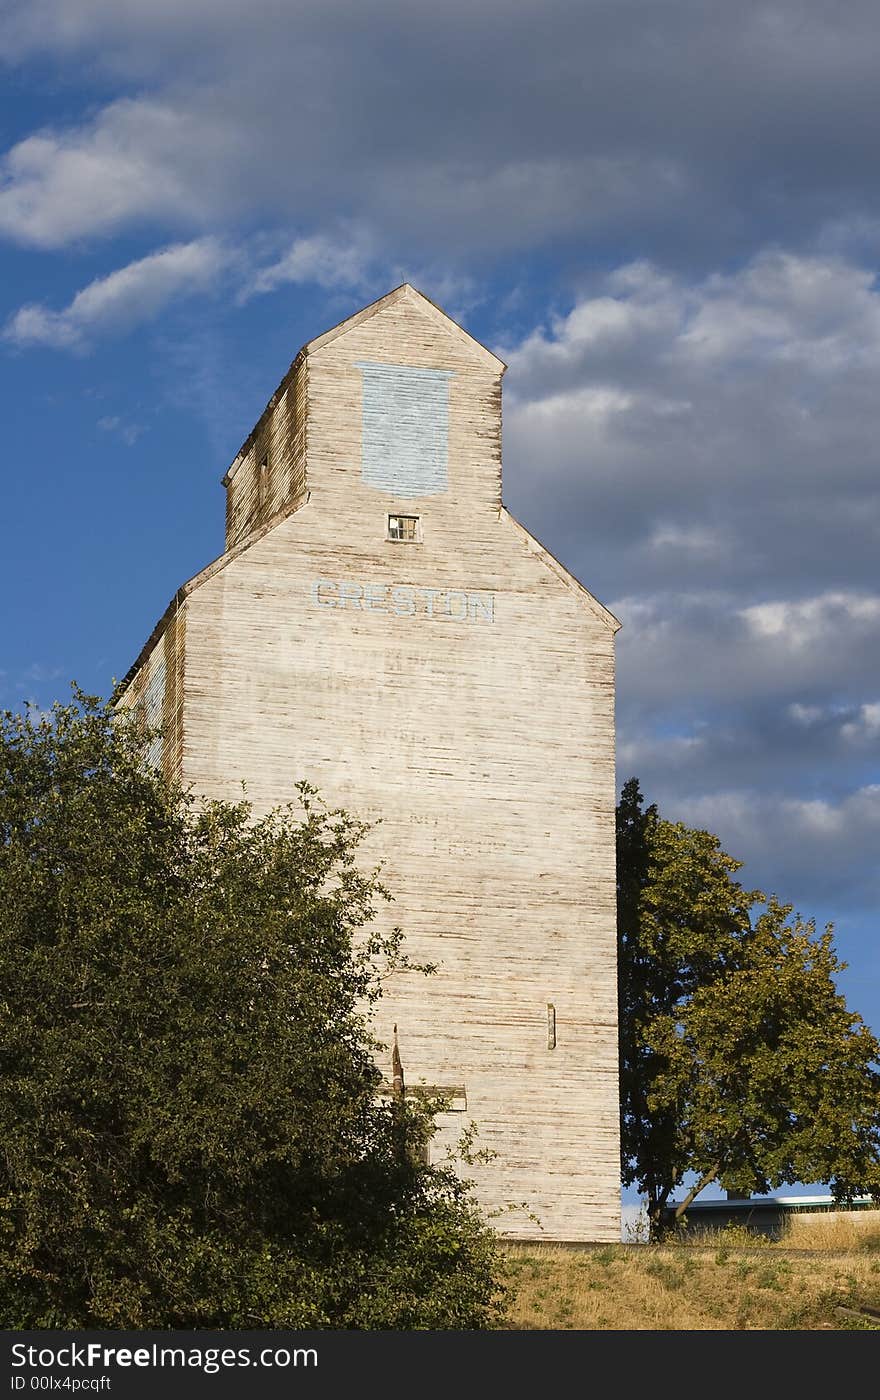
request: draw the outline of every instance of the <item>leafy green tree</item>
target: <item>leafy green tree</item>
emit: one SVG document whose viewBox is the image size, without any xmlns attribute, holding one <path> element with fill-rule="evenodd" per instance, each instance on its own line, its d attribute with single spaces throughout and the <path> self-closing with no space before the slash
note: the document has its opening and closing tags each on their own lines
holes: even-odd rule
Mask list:
<svg viewBox="0 0 880 1400">
<path fill-rule="evenodd" d="M 454 1170 L 424 1165 L 424 1144 L 432 1129 L 431 1115 L 382 1096 L 369 1020 L 386 972 L 404 961 L 400 933 L 378 934 L 373 918 L 384 891 L 376 872 L 363 873 L 356 858 L 365 827 L 344 812 L 328 812 L 304 786 L 301 807 L 256 820 L 247 803 L 199 803 L 148 767 L 143 739 L 125 718 L 77 691 L 72 703 L 38 717 L 5 713 L 0 728 L 0 1321 L 5 1328 L 476 1328 L 495 1319 L 503 1293 L 495 1238 Z"/>
<path fill-rule="evenodd" d="M 743 888 L 734 877 L 741 864 L 724 853 L 716 836 L 663 820 L 654 805 L 646 808 L 636 778 L 624 785 L 617 813 L 622 1179 L 645 1195 L 652 1235 L 661 1234 L 668 1205 L 687 1174 L 696 1180 L 675 1208 L 677 1217 L 713 1180 L 734 1193 L 759 1193 L 796 1181 L 825 1181 L 841 1200 L 863 1191 L 880 1196 L 880 1044 L 837 990 L 836 978 L 845 965 L 836 956 L 831 925 L 817 938 L 814 924 L 792 916 L 792 907 Z"/>
</svg>

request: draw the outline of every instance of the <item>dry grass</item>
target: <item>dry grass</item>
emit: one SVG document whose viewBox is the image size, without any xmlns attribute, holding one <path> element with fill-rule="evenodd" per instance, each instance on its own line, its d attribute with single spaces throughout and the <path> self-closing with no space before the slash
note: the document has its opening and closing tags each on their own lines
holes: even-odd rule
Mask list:
<svg viewBox="0 0 880 1400">
<path fill-rule="evenodd" d="M 513 1296 L 508 1307 L 507 1328 L 519 1330 L 880 1330 L 880 1319 L 860 1310 L 867 1308 L 880 1312 L 880 1235 L 860 1234 L 857 1248 L 841 1248 L 837 1239 L 827 1251 L 813 1252 L 818 1246 L 760 1241 L 729 1229 L 699 1243 L 656 1245 L 626 1244 L 584 1248 L 512 1245 L 505 1250 Z"/>
<path fill-rule="evenodd" d="M 819 1212 L 801 1213 L 790 1217 L 785 1242 L 792 1247 L 825 1251 L 832 1250 L 849 1252 L 866 1250 L 880 1252 L 880 1212 L 871 1210 L 857 1213 Z"/>
</svg>

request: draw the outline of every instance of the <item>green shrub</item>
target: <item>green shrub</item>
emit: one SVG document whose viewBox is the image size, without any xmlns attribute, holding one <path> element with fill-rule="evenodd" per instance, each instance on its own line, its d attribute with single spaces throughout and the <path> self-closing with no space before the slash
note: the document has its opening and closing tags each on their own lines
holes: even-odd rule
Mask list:
<svg viewBox="0 0 880 1400">
<path fill-rule="evenodd" d="M 343 812 L 327 812 L 303 786 L 302 807 L 255 820 L 247 803 L 198 803 L 146 765 L 144 743 L 130 723 L 78 691 L 73 702 L 35 720 L 6 712 L 0 732 L 0 1205 L 0 1325 L 6 1328 L 475 1328 L 495 1320 L 502 1293 L 494 1236 L 453 1171 L 424 1165 L 422 1147 L 433 1126 L 425 1110 L 381 1099 L 369 1016 L 381 990 L 381 974 L 403 960 L 400 932 L 376 933 L 375 906 L 385 895 L 376 872 L 362 873 L 355 858 L 365 827 Z"/>
</svg>

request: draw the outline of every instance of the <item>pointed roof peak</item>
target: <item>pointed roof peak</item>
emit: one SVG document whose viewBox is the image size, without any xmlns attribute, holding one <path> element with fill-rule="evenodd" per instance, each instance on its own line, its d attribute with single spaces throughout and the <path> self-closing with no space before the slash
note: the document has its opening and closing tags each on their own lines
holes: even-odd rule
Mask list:
<svg viewBox="0 0 880 1400">
<path fill-rule="evenodd" d="M 468 347 L 476 357 L 489 367 L 504 373 L 506 365 L 502 360 L 467 331 L 445 311 L 423 292 L 407 281 L 398 286 L 307 343 L 303 348 L 303 353 L 310 355 L 322 349 L 352 329 L 399 302 L 405 300 L 413 301 L 430 317 L 441 320 L 447 330 Z"/>
</svg>

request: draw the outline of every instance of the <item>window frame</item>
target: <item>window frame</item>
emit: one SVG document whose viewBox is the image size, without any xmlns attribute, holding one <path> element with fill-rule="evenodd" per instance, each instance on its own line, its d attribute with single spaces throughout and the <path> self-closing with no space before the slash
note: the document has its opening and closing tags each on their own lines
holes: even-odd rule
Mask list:
<svg viewBox="0 0 880 1400">
<path fill-rule="evenodd" d="M 389 512 L 386 518 L 386 540 L 396 544 L 414 544 L 421 543 L 423 538 L 421 516 L 416 514 L 407 514 L 399 512 Z M 401 533 L 393 533 L 393 523 L 412 522 L 413 529 L 411 534 Z"/>
</svg>

